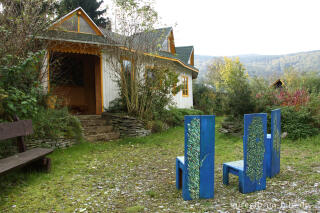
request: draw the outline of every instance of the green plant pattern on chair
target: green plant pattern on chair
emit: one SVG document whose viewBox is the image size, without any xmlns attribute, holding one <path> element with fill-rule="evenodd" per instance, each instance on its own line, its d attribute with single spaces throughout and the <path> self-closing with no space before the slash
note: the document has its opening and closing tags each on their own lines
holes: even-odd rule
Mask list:
<svg viewBox="0 0 320 213">
<path fill-rule="evenodd" d="M 188 149 L 187 153 L 189 169 L 188 170 L 189 190 L 191 198 L 194 199 L 198 199 L 200 195 L 200 168 L 201 164 L 200 159 L 200 119 L 199 119 L 194 118 L 188 125 L 188 139 L 187 143 Z"/>
<path fill-rule="evenodd" d="M 263 165 L 265 149 L 264 144 L 264 135 L 262 118 L 258 117 L 254 117 L 249 127 L 249 133 L 247 145 L 247 172 L 246 170 L 247 175 L 250 179 L 251 182 L 255 182 L 260 180 L 263 176 Z"/>
<path fill-rule="evenodd" d="M 274 129 L 273 144 L 273 148 L 274 150 L 277 154 L 278 156 L 280 152 L 280 145 L 281 141 L 280 136 L 278 124 L 278 120 L 276 115 L 275 117 L 274 122 Z"/>
</svg>

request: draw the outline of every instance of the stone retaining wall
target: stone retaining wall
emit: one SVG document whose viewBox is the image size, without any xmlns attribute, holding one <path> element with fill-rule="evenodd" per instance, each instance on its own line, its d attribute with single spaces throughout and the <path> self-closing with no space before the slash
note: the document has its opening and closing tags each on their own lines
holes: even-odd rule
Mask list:
<svg viewBox="0 0 320 213">
<path fill-rule="evenodd" d="M 52 149 L 60 148 L 58 149 L 70 147 L 76 144 L 76 139 L 62 138 L 58 138 L 56 139 L 32 139 L 27 141 L 26 143 L 27 149 L 35 148 L 39 147 L 48 148 L 54 148 Z"/>
<path fill-rule="evenodd" d="M 77 143 L 76 139 L 61 138 L 55 139 L 28 139 L 26 138 L 25 140 L 27 148 L 27 150 L 34 148 L 42 147 L 43 148 L 63 149 L 65 148 L 70 147 Z M 18 153 L 16 144 L 15 140 L 14 142 L 10 141 L 6 141 L 5 144 L 1 144 L 0 149 L 0 159 L 8 157 Z"/>
<path fill-rule="evenodd" d="M 122 115 L 107 113 L 106 112 L 102 114 L 102 118 L 106 119 L 109 123 L 113 125 L 120 133 L 120 137 L 140 137 L 147 136 L 151 134 L 151 130 L 147 130 L 146 131 L 144 122 L 136 118 L 125 115 Z"/>
</svg>

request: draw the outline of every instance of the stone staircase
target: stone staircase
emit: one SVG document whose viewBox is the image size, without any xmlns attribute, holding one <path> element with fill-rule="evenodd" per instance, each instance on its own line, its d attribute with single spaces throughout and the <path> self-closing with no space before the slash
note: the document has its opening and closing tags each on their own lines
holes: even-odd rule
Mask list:
<svg viewBox="0 0 320 213">
<path fill-rule="evenodd" d="M 92 142 L 99 141 L 107 141 L 119 139 L 120 135 L 120 133 L 119 132 L 114 130 L 113 126 L 104 119 L 99 115 L 79 115 L 77 116 L 81 123 L 83 128 L 83 131 L 85 139 Z"/>
</svg>

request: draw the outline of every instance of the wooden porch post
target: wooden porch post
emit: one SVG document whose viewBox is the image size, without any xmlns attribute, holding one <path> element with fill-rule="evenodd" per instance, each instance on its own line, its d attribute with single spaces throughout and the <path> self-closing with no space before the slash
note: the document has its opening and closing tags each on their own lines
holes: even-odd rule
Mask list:
<svg viewBox="0 0 320 213">
<path fill-rule="evenodd" d="M 100 57 L 95 60 L 95 83 L 96 109 L 96 114 L 99 115 L 103 112 L 103 86 L 102 71 L 103 73 L 102 66 L 102 56 L 100 53 Z"/>
</svg>

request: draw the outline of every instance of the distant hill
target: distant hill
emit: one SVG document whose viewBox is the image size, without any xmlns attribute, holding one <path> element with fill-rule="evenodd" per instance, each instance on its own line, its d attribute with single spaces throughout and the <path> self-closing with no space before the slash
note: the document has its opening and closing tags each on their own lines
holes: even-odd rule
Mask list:
<svg viewBox="0 0 320 213">
<path fill-rule="evenodd" d="M 254 54 L 250 55 L 246 55 L 232 56 L 233 57 L 239 57 L 240 61 L 246 68 L 250 76 L 260 76 L 269 79 L 274 79 L 282 75 L 284 70 L 287 68 L 292 67 L 300 72 L 320 71 L 320 50 L 315 50 L 317 51 L 304 52 L 282 55 L 258 55 Z M 199 78 L 203 78 L 207 72 L 207 65 L 212 61 L 217 58 L 221 58 L 222 57 L 195 55 L 195 66 L 200 69 Z"/>
</svg>

